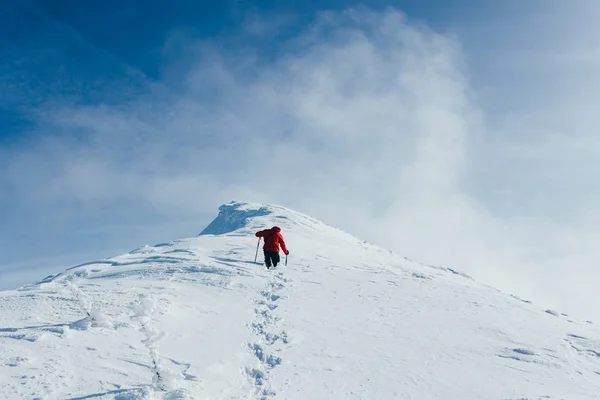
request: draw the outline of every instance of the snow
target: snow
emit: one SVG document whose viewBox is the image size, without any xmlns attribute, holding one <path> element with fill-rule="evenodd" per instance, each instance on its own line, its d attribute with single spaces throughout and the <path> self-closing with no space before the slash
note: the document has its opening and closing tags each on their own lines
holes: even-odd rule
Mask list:
<svg viewBox="0 0 600 400">
<path fill-rule="evenodd" d="M 141 248 L 110 259 L 89 262 L 14 291 L 0 292 L 0 399 L 290 399 L 598 399 L 600 391 L 600 331 L 589 321 L 578 322 L 560 313 L 481 284 L 454 269 L 423 265 L 358 239 L 314 219 L 283 207 L 237 202 L 222 205 L 218 216 L 199 236 Z M 253 232 L 274 225 L 279 225 L 290 249 L 289 263 L 270 270 L 254 261 L 257 241 Z"/>
</svg>

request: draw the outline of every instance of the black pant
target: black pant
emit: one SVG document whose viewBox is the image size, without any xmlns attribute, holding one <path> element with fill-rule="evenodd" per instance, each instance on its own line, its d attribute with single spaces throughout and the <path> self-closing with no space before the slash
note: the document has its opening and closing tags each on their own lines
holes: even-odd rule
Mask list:
<svg viewBox="0 0 600 400">
<path fill-rule="evenodd" d="M 270 268 L 272 264 L 275 268 L 280 261 L 280 259 L 279 252 L 264 250 L 265 263 L 268 269 L 269 268 Z"/>
</svg>

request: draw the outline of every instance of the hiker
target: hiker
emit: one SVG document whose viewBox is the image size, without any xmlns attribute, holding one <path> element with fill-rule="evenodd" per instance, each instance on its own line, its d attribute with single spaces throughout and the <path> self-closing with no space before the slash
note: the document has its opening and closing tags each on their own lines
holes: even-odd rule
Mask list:
<svg viewBox="0 0 600 400">
<path fill-rule="evenodd" d="M 264 238 L 264 243 L 263 247 L 265 262 L 268 270 L 271 266 L 276 267 L 280 260 L 279 251 L 281 246 L 286 257 L 289 253 L 283 237 L 281 233 L 281 229 L 277 226 L 273 226 L 272 228 L 260 231 L 255 234 L 255 237 Z"/>
</svg>

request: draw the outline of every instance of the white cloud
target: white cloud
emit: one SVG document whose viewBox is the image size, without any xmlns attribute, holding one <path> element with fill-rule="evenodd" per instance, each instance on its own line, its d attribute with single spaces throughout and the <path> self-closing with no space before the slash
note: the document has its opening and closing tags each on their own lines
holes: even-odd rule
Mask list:
<svg viewBox="0 0 600 400">
<path fill-rule="evenodd" d="M 569 113 L 548 115 L 543 109 L 515 110 L 474 93 L 460 40 L 412 23 L 396 10 L 377 12 L 362 9 L 322 14 L 312 28 L 288 43 L 286 51 L 268 65 L 250 49 L 220 48 L 218 43 L 195 42 L 178 34 L 164 54 L 181 53 L 161 84 L 154 85 L 150 94 L 119 106 L 54 107 L 41 124 L 53 138 L 13 157 L 2 177 L 18 187 L 19 196 L 32 198 L 32 204 L 70 218 L 80 213 L 104 215 L 107 229 L 127 215 L 131 216 L 120 224 L 156 221 L 145 240 L 160 232 L 175 232 L 185 218 L 188 226 L 214 212 L 216 205 L 236 198 L 278 203 L 294 207 L 416 259 L 461 268 L 487 282 L 560 306 L 576 308 L 596 296 L 587 283 L 599 275 L 588 268 L 598 265 L 596 224 L 598 212 L 563 211 L 572 204 L 595 207 L 600 193 L 591 189 L 597 177 L 589 168 L 598 166 L 596 123 L 590 110 L 569 130 Z M 583 300 L 564 300 L 577 284 Z M 551 109 L 577 101 L 573 98 L 563 98 Z M 574 265 L 580 266 L 577 277 L 564 269 Z M 14 172 L 24 167 L 25 182 Z M 127 236 L 127 241 L 139 245 L 138 237 Z M 571 197 L 561 191 L 576 190 Z M 502 57 L 515 56 L 503 51 Z"/>
</svg>

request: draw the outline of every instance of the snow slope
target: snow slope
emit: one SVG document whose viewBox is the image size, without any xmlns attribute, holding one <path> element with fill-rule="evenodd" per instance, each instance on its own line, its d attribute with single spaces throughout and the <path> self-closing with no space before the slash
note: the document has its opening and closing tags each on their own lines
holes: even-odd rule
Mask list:
<svg viewBox="0 0 600 400">
<path fill-rule="evenodd" d="M 221 207 L 219 216 L 197 237 L 144 247 L 118 257 L 86 263 L 19 290 L 0 292 L 0 399 L 376 399 L 600 399 L 600 333 L 591 322 L 581 322 L 478 283 L 457 271 L 418 264 L 298 213 L 281 207 L 234 202 Z M 253 232 L 275 224 L 281 227 L 291 252 L 288 265 L 269 271 L 254 261 L 256 242 Z"/>
</svg>

